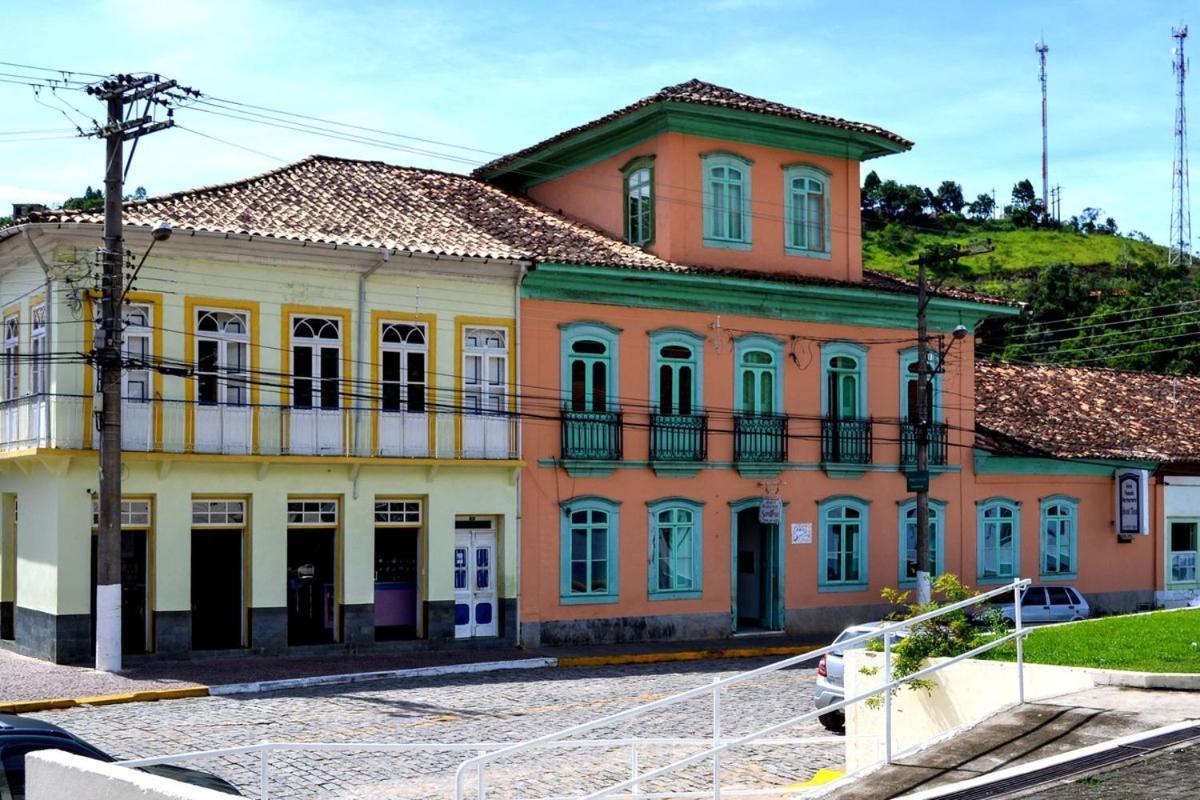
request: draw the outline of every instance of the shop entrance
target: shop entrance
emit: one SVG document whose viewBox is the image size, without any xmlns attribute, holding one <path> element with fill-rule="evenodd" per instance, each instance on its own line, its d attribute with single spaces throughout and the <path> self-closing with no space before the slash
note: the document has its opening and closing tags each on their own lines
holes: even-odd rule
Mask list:
<svg viewBox="0 0 1200 800">
<path fill-rule="evenodd" d="M 144 529 L 122 529 L 121 534 L 121 611 L 122 653 L 132 655 L 148 653 L 149 589 L 148 532 Z M 97 554 L 98 538 L 93 534 L 91 541 L 90 595 L 91 649 L 95 650 L 96 615 L 95 602 L 97 582 Z"/>
<path fill-rule="evenodd" d="M 418 574 L 419 529 L 377 527 L 375 533 L 375 580 L 374 591 L 375 637 L 378 642 L 417 638 Z"/>
<path fill-rule="evenodd" d="M 779 576 L 779 529 L 777 525 L 760 523 L 758 507 L 754 506 L 736 512 L 733 542 L 733 629 L 738 632 L 783 630 L 783 618 Z"/>
<path fill-rule="evenodd" d="M 193 530 L 191 540 L 191 614 L 192 648 L 197 650 L 238 648 L 243 645 L 244 604 L 243 593 L 243 535 L 241 530 Z"/>
<path fill-rule="evenodd" d="M 335 583 L 336 529 L 305 528 L 288 530 L 287 539 L 288 646 L 333 643 L 336 639 L 335 618 L 336 614 Z"/>
</svg>

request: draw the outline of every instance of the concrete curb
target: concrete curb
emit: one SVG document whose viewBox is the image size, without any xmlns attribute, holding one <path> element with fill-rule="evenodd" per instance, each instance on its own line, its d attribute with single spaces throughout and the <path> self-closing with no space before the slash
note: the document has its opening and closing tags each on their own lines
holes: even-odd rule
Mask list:
<svg viewBox="0 0 1200 800">
<path fill-rule="evenodd" d="M 213 696 L 223 696 L 239 694 L 252 694 L 282 690 L 405 678 L 488 672 L 504 670 L 531 669 L 554 667 L 558 665 L 558 658 L 532 658 L 526 659 L 444 665 L 429 667 L 316 676 L 300 678 L 230 684 L 208 687 L 208 693 Z"/>
<path fill-rule="evenodd" d="M 797 655 L 817 649 L 816 645 L 795 646 L 737 647 L 700 650 L 590 656 L 559 657 L 557 667 L 590 667 L 672 662 Z"/>
<path fill-rule="evenodd" d="M 0 712 L 17 714 L 69 708 L 87 705 L 97 706 L 133 702 L 140 702 L 208 696 L 210 687 L 196 685 L 187 687 L 167 689 L 147 690 L 77 698 L 66 698 L 0 703 Z"/>
</svg>

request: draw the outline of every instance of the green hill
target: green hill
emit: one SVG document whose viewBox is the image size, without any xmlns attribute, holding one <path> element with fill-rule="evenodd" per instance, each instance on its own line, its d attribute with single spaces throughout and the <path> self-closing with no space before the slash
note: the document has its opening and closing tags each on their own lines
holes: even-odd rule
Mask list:
<svg viewBox="0 0 1200 800">
<path fill-rule="evenodd" d="M 1009 296 L 1024 293 L 1027 279 L 1034 276 L 1039 269 L 1051 264 L 1068 263 L 1089 272 L 1119 276 L 1132 266 L 1141 263 L 1166 264 L 1166 249 L 1162 246 L 1136 239 L 1099 233 L 1087 235 L 1064 230 L 1038 229 L 968 229 L 950 233 L 924 232 L 889 224 L 886 228 L 865 231 L 863 246 L 864 266 L 908 278 L 915 277 L 916 268 L 909 263 L 923 250 L 933 244 L 969 244 L 989 240 L 995 251 L 963 260 L 975 277 L 971 282 L 978 289 Z"/>
</svg>

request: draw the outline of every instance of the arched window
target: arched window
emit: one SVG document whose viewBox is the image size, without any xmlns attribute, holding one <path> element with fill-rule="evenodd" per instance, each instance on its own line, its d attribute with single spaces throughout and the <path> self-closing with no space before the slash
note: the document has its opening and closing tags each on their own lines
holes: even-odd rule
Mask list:
<svg viewBox="0 0 1200 800">
<path fill-rule="evenodd" d="M 249 344 L 248 315 L 244 312 L 231 312 L 197 308 L 195 325 L 197 389 L 197 399 L 202 404 L 244 405 L 248 400 L 247 377 Z"/>
<path fill-rule="evenodd" d="M 298 317 L 292 318 L 293 396 L 293 406 L 297 408 L 311 408 L 315 406 L 326 409 L 340 408 L 340 381 L 341 333 L 340 320 L 334 318 Z"/>
<path fill-rule="evenodd" d="M 653 156 L 635 158 L 623 168 L 625 240 L 632 244 L 642 246 L 653 241 L 654 231 Z"/>
<path fill-rule="evenodd" d="M 751 225 L 750 212 L 751 206 L 750 161 L 733 154 L 715 153 L 702 156 L 704 196 L 704 243 L 709 246 L 748 249 L 751 241 Z"/>
<path fill-rule="evenodd" d="M 819 587 L 827 589 L 857 590 L 866 588 L 868 580 L 867 565 L 867 537 L 868 503 L 856 498 L 835 497 L 821 502 L 819 506 L 820 532 L 820 562 Z"/>
<path fill-rule="evenodd" d="M 1045 579 L 1068 578 L 1076 577 L 1077 566 L 1078 499 L 1056 496 L 1041 500 L 1041 577 Z"/>
<path fill-rule="evenodd" d="M 677 498 L 673 498 L 649 503 L 649 528 L 651 544 L 649 580 L 649 593 L 653 597 L 681 599 L 700 596 L 702 575 L 701 558 L 701 543 L 702 505 L 693 501 Z"/>
<path fill-rule="evenodd" d="M 594 496 L 567 500 L 562 505 L 562 528 L 560 593 L 562 601 L 568 603 L 615 602 L 618 594 L 617 583 L 618 557 L 617 547 L 618 503 Z"/>
<path fill-rule="evenodd" d="M 426 365 L 428 350 L 426 324 L 420 323 L 380 322 L 380 342 L 381 410 L 389 412 L 404 411 L 422 414 L 426 409 L 427 372 Z"/>
<path fill-rule="evenodd" d="M 1019 503 L 999 497 L 980 502 L 978 509 L 977 533 L 978 539 L 978 578 L 982 581 L 1005 581 L 1016 576 L 1019 563 Z"/>
<path fill-rule="evenodd" d="M 617 339 L 616 330 L 596 323 L 579 323 L 564 326 L 564 367 L 563 386 L 567 410 L 579 412 L 604 413 L 615 411 L 617 387 L 616 379 L 617 357 L 616 349 Z"/>
<path fill-rule="evenodd" d="M 828 257 L 830 248 L 829 235 L 829 220 L 828 173 L 813 166 L 796 165 L 785 168 L 785 196 L 784 200 L 786 229 L 785 249 L 789 254 L 813 257 Z"/>
<path fill-rule="evenodd" d="M 866 348 L 849 342 L 833 342 L 822 345 L 823 399 L 823 414 L 827 419 L 848 420 L 858 420 L 866 417 Z"/>
<path fill-rule="evenodd" d="M 901 583 L 914 583 L 916 578 L 917 564 L 917 547 L 916 502 L 911 500 L 899 505 L 899 530 L 901 534 L 899 538 L 899 579 Z M 931 500 L 929 508 L 930 550 L 932 573 L 934 577 L 944 574 L 944 527 L 945 503 Z"/>
</svg>

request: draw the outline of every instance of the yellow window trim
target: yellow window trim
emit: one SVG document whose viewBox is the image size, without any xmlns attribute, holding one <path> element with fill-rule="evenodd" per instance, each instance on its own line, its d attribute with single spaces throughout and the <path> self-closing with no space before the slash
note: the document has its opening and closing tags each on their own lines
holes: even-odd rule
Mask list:
<svg viewBox="0 0 1200 800">
<path fill-rule="evenodd" d="M 469 327 L 490 327 L 506 329 L 506 349 L 508 365 L 508 386 L 509 412 L 516 411 L 516 360 L 513 354 L 515 338 L 515 319 L 507 317 L 486 317 L 461 315 L 455 317 L 455 365 L 452 372 L 455 382 L 454 394 L 455 400 L 455 454 L 462 454 L 462 421 L 464 406 L 465 377 L 464 368 L 465 343 L 464 328 Z"/>
<path fill-rule="evenodd" d="M 436 352 L 437 330 L 437 318 L 435 314 L 380 310 L 372 310 L 371 315 L 371 382 L 370 393 L 372 397 L 370 405 L 372 430 L 371 441 L 371 455 L 379 453 L 379 415 L 382 397 L 382 344 L 379 327 L 385 322 L 397 322 L 404 323 L 415 322 L 424 324 L 427 329 L 426 387 L 427 397 L 426 405 L 429 410 L 428 433 L 428 445 L 431 456 L 436 455 L 436 391 L 438 380 Z"/>
<path fill-rule="evenodd" d="M 191 365 L 197 365 L 195 318 L 197 309 L 208 309 L 220 311 L 242 311 L 248 314 L 250 369 L 251 374 L 250 397 L 252 420 L 252 453 L 259 453 L 259 388 L 258 383 L 260 347 L 259 331 L 260 303 L 256 301 L 241 301 L 207 297 L 185 296 L 184 301 L 184 313 L 185 323 L 183 328 L 185 361 Z M 196 378 L 185 379 L 185 451 L 194 453 L 195 422 Z"/>
<path fill-rule="evenodd" d="M 163 294 L 137 291 L 128 293 L 126 298 L 129 303 L 136 303 L 151 306 L 152 361 L 163 359 Z M 94 424 L 92 418 L 95 383 L 94 369 L 90 363 L 85 362 L 83 366 L 83 438 L 84 450 L 92 447 Z M 152 369 L 152 387 L 154 404 L 152 442 L 154 449 L 161 450 L 163 439 L 163 373 Z M 94 335 L 92 301 L 100 298 L 99 292 L 88 291 L 83 306 L 85 341 L 93 340 Z"/>
</svg>

